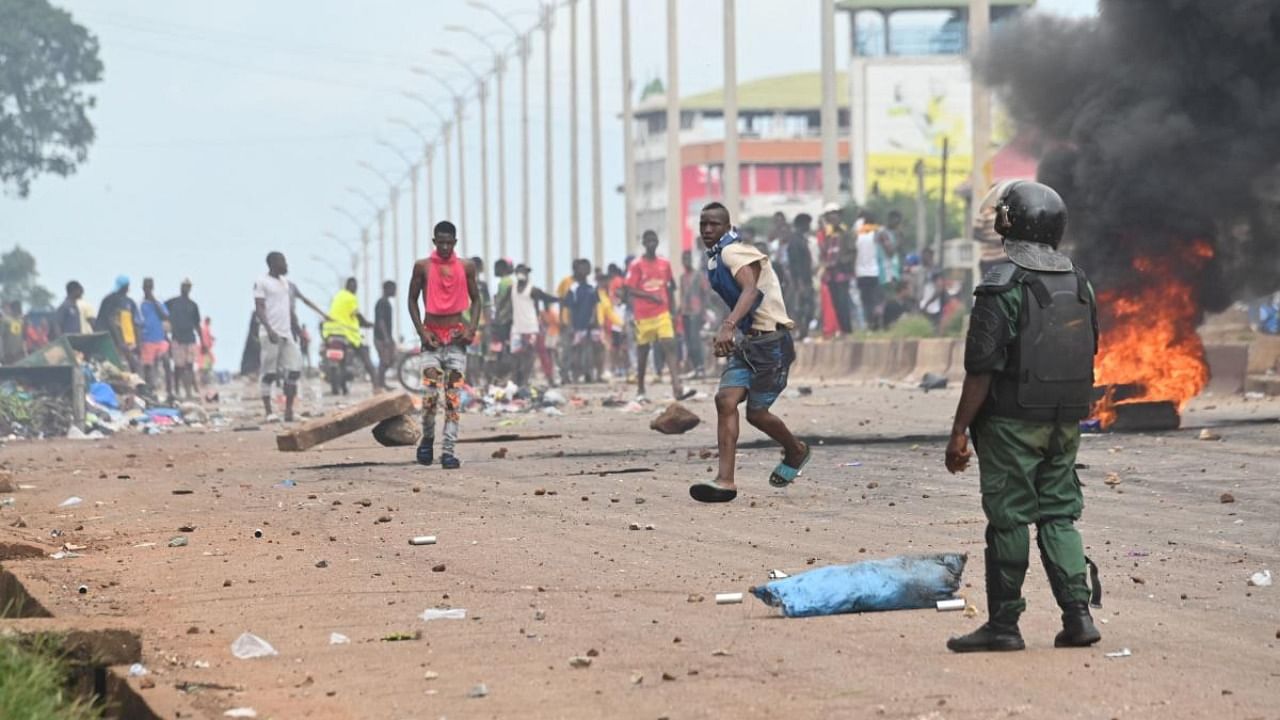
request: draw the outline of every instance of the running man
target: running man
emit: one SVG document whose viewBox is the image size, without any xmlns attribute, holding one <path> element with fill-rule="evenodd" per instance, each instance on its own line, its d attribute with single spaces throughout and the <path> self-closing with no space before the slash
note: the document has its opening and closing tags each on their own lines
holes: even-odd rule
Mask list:
<svg viewBox="0 0 1280 720">
<path fill-rule="evenodd" d="M 433 240 L 436 250 L 429 258 L 417 261 L 413 269 L 408 293 L 409 315 L 422 344 L 423 372 L 423 434 L 416 455 L 418 464 L 431 465 L 434 461 L 435 420 L 442 384 L 445 398 L 445 414 L 441 452 L 441 466 L 446 469 L 457 469 L 462 465 L 454 452 L 459 430 L 460 398 L 467 362 L 467 347 L 475 341 L 480 324 L 482 301 L 476 265 L 456 256 L 456 228 L 450 221 L 440 221 L 433 230 Z M 468 315 L 464 315 L 468 309 L 475 309 Z"/>
<path fill-rule="evenodd" d="M 707 250 L 710 286 L 730 308 L 715 337 L 716 356 L 729 358 L 716 395 L 719 471 L 715 481 L 698 483 L 689 488 L 693 499 L 706 503 L 727 502 L 736 498 L 735 471 L 739 423 L 738 405 L 747 402 L 746 420 L 781 445 L 785 454 L 768 479 L 773 487 L 785 487 L 795 481 L 810 458 L 810 446 L 796 439 L 783 421 L 768 410 L 786 387 L 790 365 L 796 356 L 790 332 L 793 324 L 787 315 L 780 284 L 767 256 L 741 239 L 731 224 L 729 212 L 721 203 L 713 202 L 703 208 L 700 219 L 700 235 Z"/>
<path fill-rule="evenodd" d="M 673 397 L 679 401 L 693 395 L 693 390 L 686 394 L 681 385 L 678 368 L 678 353 L 672 315 L 676 285 L 670 263 L 667 259 L 658 257 L 656 253 L 660 241 L 655 231 L 647 230 L 641 239 L 645 254 L 634 262 L 629 269 L 623 294 L 634 309 L 636 325 L 638 402 L 646 402 L 645 379 L 650 347 L 657 343 L 671 371 Z"/>
</svg>

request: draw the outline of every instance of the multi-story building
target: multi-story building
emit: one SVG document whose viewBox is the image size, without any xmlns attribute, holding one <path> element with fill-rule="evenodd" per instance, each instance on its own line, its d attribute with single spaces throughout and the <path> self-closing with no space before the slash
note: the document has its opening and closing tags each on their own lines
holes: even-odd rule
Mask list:
<svg viewBox="0 0 1280 720">
<path fill-rule="evenodd" d="M 959 186 L 971 171 L 971 89 L 967 51 L 967 0 L 841 0 L 836 5 L 851 18 L 850 72 L 837 78 L 840 195 L 861 200 L 874 193 L 915 192 L 917 162 L 924 168 L 926 191 L 936 193 Z M 812 72 L 747 81 L 738 85 L 741 208 L 733 209 L 735 220 L 781 212 L 791 216 L 798 212 L 820 213 L 823 195 L 821 167 L 820 109 L 822 102 L 820 73 Z M 681 211 L 685 219 L 683 245 L 689 248 L 695 238 L 697 210 L 705 202 L 722 199 L 721 181 L 724 165 L 723 90 L 718 90 L 681 98 Z M 666 99 L 659 89 L 643 96 L 634 111 L 636 233 L 652 229 L 667 242 L 666 144 Z M 990 0 L 992 21 L 996 24 L 1032 4 L 1034 0 Z M 639 238 L 630 239 L 629 251 L 635 249 Z"/>
</svg>

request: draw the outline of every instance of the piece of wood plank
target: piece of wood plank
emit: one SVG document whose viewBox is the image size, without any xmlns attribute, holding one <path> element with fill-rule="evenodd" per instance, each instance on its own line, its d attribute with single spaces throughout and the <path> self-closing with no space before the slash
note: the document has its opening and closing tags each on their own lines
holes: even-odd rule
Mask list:
<svg viewBox="0 0 1280 720">
<path fill-rule="evenodd" d="M 413 402 L 409 393 L 401 393 L 379 395 L 333 414 L 312 420 L 297 428 L 277 435 L 277 446 L 280 451 L 291 452 L 303 451 L 317 445 L 377 423 L 388 418 L 412 412 Z"/>
</svg>

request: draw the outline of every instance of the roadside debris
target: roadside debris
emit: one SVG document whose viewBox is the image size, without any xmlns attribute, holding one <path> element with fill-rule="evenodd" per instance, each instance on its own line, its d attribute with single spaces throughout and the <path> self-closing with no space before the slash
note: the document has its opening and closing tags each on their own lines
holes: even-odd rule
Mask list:
<svg viewBox="0 0 1280 720">
<path fill-rule="evenodd" d="M 743 602 L 744 594 L 740 592 L 733 592 L 729 593 L 720 593 L 716 594 L 715 599 L 717 605 L 735 604 L 739 604 Z"/>
<path fill-rule="evenodd" d="M 335 632 L 331 632 L 329 639 L 329 645 L 337 645 L 350 644 L 351 640 L 346 636 L 340 633 Z"/>
<path fill-rule="evenodd" d="M 231 645 L 232 654 L 239 659 L 253 659 L 278 655 L 276 649 L 267 641 L 248 632 L 244 632 Z"/>
<path fill-rule="evenodd" d="M 1130 649 L 1126 647 L 1118 651 L 1106 653 L 1104 657 L 1111 658 L 1122 658 L 1129 657 L 1133 654 Z"/>
<path fill-rule="evenodd" d="M 421 429 L 420 424 L 407 414 L 402 414 L 379 421 L 372 429 L 372 435 L 379 444 L 386 447 L 399 447 L 416 446 L 421 438 Z"/>
<path fill-rule="evenodd" d="M 419 617 L 425 621 L 440 620 L 462 620 L 466 618 L 466 610 L 461 608 L 451 608 L 447 609 L 429 608 L 422 613 Z"/>
<path fill-rule="evenodd" d="M 60 503 L 58 507 L 63 508 L 70 507 L 74 507 L 83 503 L 83 499 L 77 496 L 72 496 Z"/>
<path fill-rule="evenodd" d="M 1122 483 L 1122 480 L 1117 472 L 1109 472 L 1104 479 L 1104 484 L 1110 487 L 1115 487 Z"/>
<path fill-rule="evenodd" d="M 1235 502 L 1235 498 L 1233 494 L 1229 492 L 1225 492 L 1221 494 L 1219 499 L 1221 504 L 1230 504 Z"/>
<path fill-rule="evenodd" d="M 570 668 L 587 668 L 591 666 L 593 658 L 584 656 L 574 656 L 569 659 Z"/>
<path fill-rule="evenodd" d="M 701 422 L 700 418 L 678 402 L 673 402 L 657 417 L 651 421 L 650 428 L 664 434 L 683 434 L 695 428 Z"/>
<path fill-rule="evenodd" d="M 230 718 L 257 718 L 258 716 L 256 710 L 250 707 L 239 707 L 225 711 L 223 715 Z"/>
<path fill-rule="evenodd" d="M 479 683 L 471 688 L 468 692 L 468 697 L 474 699 L 484 698 L 489 694 L 489 690 L 484 683 Z"/>
<path fill-rule="evenodd" d="M 184 536 L 177 536 L 170 539 L 167 546 L 174 548 L 188 546 L 188 539 Z"/>
<path fill-rule="evenodd" d="M 1273 583 L 1272 573 L 1268 568 L 1259 572 L 1252 574 L 1249 579 L 1247 585 L 1255 587 L 1270 587 Z"/>
<path fill-rule="evenodd" d="M 1223 437 L 1207 428 L 1202 428 L 1197 438 L 1202 441 L 1220 441 Z"/>
<path fill-rule="evenodd" d="M 899 556 L 881 560 L 871 560 L 843 566 L 827 566 L 752 588 L 751 592 L 768 606 L 780 608 L 786 617 L 804 617 L 856 612 L 930 608 L 939 600 L 951 599 L 959 588 L 967 556 L 955 553 L 919 556 Z"/>
<path fill-rule="evenodd" d="M 966 602 L 964 598 L 953 598 L 951 599 L 941 600 L 937 601 L 936 606 L 937 611 L 941 612 L 956 611 L 963 611 L 966 607 Z"/>
<path fill-rule="evenodd" d="M 433 545 L 436 544 L 437 540 L 436 536 L 417 536 L 409 539 L 409 544 L 413 546 Z"/>
<path fill-rule="evenodd" d="M 149 672 L 145 666 L 140 663 L 135 663 L 130 666 L 128 673 L 129 677 L 142 677 L 148 675 Z"/>
</svg>

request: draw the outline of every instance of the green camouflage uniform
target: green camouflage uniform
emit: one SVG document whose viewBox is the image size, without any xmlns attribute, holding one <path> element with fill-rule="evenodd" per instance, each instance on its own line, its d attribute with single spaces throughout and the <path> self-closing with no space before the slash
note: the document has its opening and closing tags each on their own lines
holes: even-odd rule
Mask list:
<svg viewBox="0 0 1280 720">
<path fill-rule="evenodd" d="M 969 428 L 979 463 L 983 510 L 988 522 L 986 533 L 987 591 L 990 623 L 1013 628 L 1027 605 L 1021 591 L 1029 560 L 1029 523 L 1037 525 L 1037 543 L 1058 605 L 1091 600 L 1082 538 L 1073 525 L 1083 510 L 1083 499 L 1074 464 L 1081 439 L 1078 422 L 1036 422 L 991 414 L 988 402 Z M 969 374 L 1002 373 L 1010 359 L 1010 350 L 1017 340 L 1024 296 L 1022 287 L 1016 283 L 1011 286 L 979 286 L 966 343 L 965 368 Z"/>
</svg>

